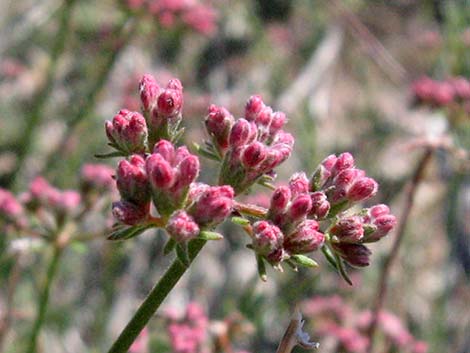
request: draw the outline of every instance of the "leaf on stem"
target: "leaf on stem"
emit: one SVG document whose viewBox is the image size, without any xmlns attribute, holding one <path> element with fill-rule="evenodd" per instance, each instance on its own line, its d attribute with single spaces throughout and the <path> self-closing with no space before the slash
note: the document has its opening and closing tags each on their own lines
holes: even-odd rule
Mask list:
<svg viewBox="0 0 470 353">
<path fill-rule="evenodd" d="M 126 155 L 119 151 L 115 151 L 113 152 L 112 152 L 104 154 L 95 154 L 94 157 L 100 159 L 104 159 L 118 157 L 123 157 Z"/>
<path fill-rule="evenodd" d="M 127 227 L 127 226 L 123 227 L 119 227 L 115 229 L 112 233 L 108 235 L 108 240 L 116 241 L 120 241 L 129 239 L 139 235 L 149 228 L 153 228 L 151 227 L 153 226 L 145 224 L 147 225 L 140 225 Z"/>
<path fill-rule="evenodd" d="M 201 231 L 199 234 L 198 238 L 202 239 L 203 240 L 219 240 L 223 239 L 223 235 L 219 233 L 210 231 Z"/>
<path fill-rule="evenodd" d="M 231 218 L 232 223 L 242 226 L 246 226 L 250 224 L 250 221 L 247 219 L 242 217 L 238 217 L 236 216 Z"/>
<path fill-rule="evenodd" d="M 301 266 L 312 268 L 319 267 L 319 264 L 315 261 L 309 257 L 304 255 L 296 254 L 298 255 L 293 255 L 291 258 L 295 263 Z"/>
<path fill-rule="evenodd" d="M 265 264 L 264 259 L 259 255 L 256 256 L 258 273 L 259 275 L 261 280 L 265 282 L 267 281 L 266 267 Z"/>
</svg>

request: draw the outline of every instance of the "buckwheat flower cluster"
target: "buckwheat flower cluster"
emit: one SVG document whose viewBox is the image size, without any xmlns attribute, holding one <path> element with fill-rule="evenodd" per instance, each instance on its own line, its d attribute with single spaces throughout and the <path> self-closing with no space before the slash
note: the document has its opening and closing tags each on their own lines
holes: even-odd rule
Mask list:
<svg viewBox="0 0 470 353">
<path fill-rule="evenodd" d="M 432 108 L 439 108 L 451 106 L 463 107 L 468 112 L 470 108 L 470 80 L 460 76 L 456 77 L 452 77 L 446 80 L 434 80 L 429 77 L 425 76 L 412 83 L 411 89 L 415 100 L 418 104 L 431 107 Z"/>
<path fill-rule="evenodd" d="M 245 190 L 263 177 L 271 174 L 273 170 L 291 155 L 294 142 L 293 136 L 282 129 L 287 119 L 283 112 L 274 112 L 271 107 L 265 105 L 260 96 L 252 96 L 246 104 L 244 117 L 236 120 L 225 108 L 212 105 L 209 109 L 209 113 L 205 122 L 206 129 L 212 141 L 208 144 L 209 152 L 215 154 L 222 162 L 219 179 L 219 183 L 232 185 L 237 193 Z"/>
<path fill-rule="evenodd" d="M 216 21 L 217 19 L 216 11 L 209 5 L 204 4 L 202 1 L 192 0 L 126 0 L 127 6 L 133 10 L 149 12 L 156 18 L 161 26 L 166 28 L 173 27 L 179 22 L 196 31 L 204 35 L 210 35 L 214 33 L 217 27 Z"/>
</svg>

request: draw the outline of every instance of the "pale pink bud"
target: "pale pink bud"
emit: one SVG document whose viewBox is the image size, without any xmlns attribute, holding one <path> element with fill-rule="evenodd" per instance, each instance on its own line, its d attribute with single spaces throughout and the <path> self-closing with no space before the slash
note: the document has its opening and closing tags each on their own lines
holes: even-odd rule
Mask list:
<svg viewBox="0 0 470 353">
<path fill-rule="evenodd" d="M 263 256 L 268 257 L 269 255 L 276 254 L 277 251 L 282 248 L 284 237 L 283 233 L 278 227 L 271 223 L 267 221 L 259 221 L 253 224 L 253 238 L 252 242 L 253 250 L 257 253 Z"/>
<path fill-rule="evenodd" d="M 245 168 L 249 169 L 254 167 L 258 165 L 265 159 L 267 154 L 265 145 L 261 143 L 256 141 L 247 146 L 244 150 L 242 154 L 241 160 Z"/>
<path fill-rule="evenodd" d="M 348 263 L 353 266 L 361 267 L 365 267 L 370 265 L 370 261 L 371 251 L 365 246 L 361 244 L 345 243 L 333 243 L 333 247 L 336 252 Z"/>
<path fill-rule="evenodd" d="M 176 169 L 175 183 L 171 191 L 177 192 L 189 186 L 197 177 L 199 173 L 200 167 L 199 160 L 197 156 L 193 155 L 189 155 L 179 163 Z"/>
<path fill-rule="evenodd" d="M 254 95 L 249 98 L 249 99 L 246 104 L 245 111 L 245 119 L 249 121 L 254 121 L 259 113 L 264 107 L 265 106 L 262 99 L 259 95 Z"/>
<path fill-rule="evenodd" d="M 146 74 L 141 78 L 139 85 L 140 96 L 142 104 L 142 107 L 145 112 L 150 112 L 155 105 L 160 91 L 160 89 L 156 81 L 152 75 Z"/>
<path fill-rule="evenodd" d="M 147 136 L 147 127 L 145 119 L 142 115 L 137 112 L 132 112 L 125 109 L 119 111 L 117 115 L 114 116 L 112 122 L 106 121 L 105 125 L 106 133 L 111 143 L 115 144 L 117 148 L 127 153 L 141 153 L 145 151 L 145 148 Z"/>
<path fill-rule="evenodd" d="M 289 218 L 290 219 L 294 221 L 297 221 L 303 218 L 310 212 L 312 205 L 312 201 L 309 195 L 307 194 L 301 194 L 296 197 L 292 201 L 288 212 Z"/>
<path fill-rule="evenodd" d="M 365 200 L 373 196 L 377 193 L 378 188 L 378 184 L 374 179 L 366 177 L 362 177 L 355 180 L 352 185 L 349 189 L 346 196 L 348 200 L 356 202 Z"/>
<path fill-rule="evenodd" d="M 347 217 L 341 219 L 331 228 L 330 233 L 338 238 L 342 242 L 355 243 L 362 239 L 364 232 L 362 221 L 359 216 L 353 216 Z"/>
<path fill-rule="evenodd" d="M 145 171 L 145 162 L 142 156 L 138 155 L 134 155 L 128 160 L 122 160 L 118 166 L 116 176 L 117 187 L 123 199 L 139 204 L 147 203 L 150 199 L 149 192 L 149 187 L 147 175 Z"/>
<path fill-rule="evenodd" d="M 153 153 L 155 154 L 159 154 L 167 161 L 171 164 L 173 164 L 174 159 L 175 155 L 175 149 L 173 144 L 169 141 L 163 139 L 158 142 L 155 145 L 153 149 Z"/>
<path fill-rule="evenodd" d="M 390 213 L 390 210 L 388 206 L 384 204 L 379 204 L 374 206 L 369 209 L 369 213 L 371 217 L 376 218 L 382 215 L 386 215 Z"/>
<path fill-rule="evenodd" d="M 463 77 L 457 77 L 453 79 L 450 82 L 452 85 L 457 96 L 462 100 L 469 100 L 470 98 L 470 81 L 466 79 Z"/>
<path fill-rule="evenodd" d="M 330 208 L 330 204 L 328 201 L 327 197 L 324 192 L 318 191 L 311 194 L 312 206 L 312 210 L 311 208 L 310 215 L 312 215 L 318 219 L 322 219 L 326 217 L 329 212 Z"/>
<path fill-rule="evenodd" d="M 422 341 L 415 341 L 413 345 L 412 352 L 413 353 L 427 353 L 428 351 L 428 345 L 426 342 Z"/>
<path fill-rule="evenodd" d="M 319 225 L 316 221 L 312 220 L 306 220 L 297 227 L 295 231 L 286 238 L 283 244 L 285 250 L 291 254 L 299 254 L 308 253 L 319 249 L 323 244 L 325 240 L 325 235 L 319 231 Z"/>
<path fill-rule="evenodd" d="M 268 128 L 270 126 L 273 112 L 270 106 L 264 106 L 258 114 L 255 119 L 255 122 L 258 127 Z"/>
<path fill-rule="evenodd" d="M 82 187 L 87 190 L 91 189 L 104 190 L 109 189 L 113 189 L 115 183 L 113 179 L 114 169 L 107 165 L 103 164 L 86 164 L 82 167 L 80 175 Z"/>
<path fill-rule="evenodd" d="M 173 78 L 169 80 L 167 84 L 167 89 L 171 89 L 182 92 L 183 90 L 183 86 L 180 80 L 176 78 Z"/>
<path fill-rule="evenodd" d="M 214 225 L 219 223 L 229 216 L 233 207 L 234 190 L 229 186 L 225 185 L 223 186 L 215 186 L 202 189 L 199 195 L 197 195 L 196 199 L 190 209 L 190 213 L 198 224 L 201 226 Z"/>
<path fill-rule="evenodd" d="M 112 206 L 112 212 L 114 217 L 120 222 L 124 224 L 131 225 L 135 225 L 145 221 L 149 214 L 149 204 L 144 204 L 139 206 L 131 202 L 123 200 L 118 202 L 114 202 Z"/>
<path fill-rule="evenodd" d="M 446 82 L 439 82 L 439 84 L 437 84 L 433 93 L 433 103 L 437 105 L 438 106 L 444 106 L 450 103 L 454 100 L 455 91 L 452 85 Z"/>
<path fill-rule="evenodd" d="M 145 167 L 151 187 L 154 189 L 169 189 L 174 183 L 175 178 L 175 174 L 173 169 L 169 162 L 164 159 L 160 154 L 153 154 L 146 159 Z"/>
<path fill-rule="evenodd" d="M 80 205 L 81 201 L 81 196 L 77 191 L 71 190 L 67 190 L 63 192 L 62 192 L 59 200 L 56 206 L 59 211 L 65 213 L 71 213 L 75 212 Z"/>
<path fill-rule="evenodd" d="M 270 211 L 274 214 L 280 214 L 285 212 L 291 198 L 291 192 L 289 188 L 284 186 L 280 186 L 282 187 L 277 187 L 272 196 L 270 204 Z"/>
<path fill-rule="evenodd" d="M 286 122 L 287 119 L 285 114 L 282 112 L 276 112 L 274 113 L 273 113 L 271 122 L 270 127 L 270 134 L 273 135 L 280 131 Z"/>
<path fill-rule="evenodd" d="M 423 101 L 430 101 L 432 98 L 433 92 L 435 88 L 436 85 L 434 81 L 428 77 L 423 77 L 413 82 L 412 87 L 413 94 L 415 95 L 418 100 Z"/>
<path fill-rule="evenodd" d="M 179 210 L 172 214 L 168 221 L 166 229 L 173 239 L 178 242 L 186 242 L 198 236 L 199 232 L 199 227 L 192 217 L 183 210 Z"/>
<path fill-rule="evenodd" d="M 355 163 L 354 158 L 350 153 L 346 152 L 339 155 L 334 165 L 331 170 L 333 176 L 337 175 L 342 171 L 346 169 L 353 168 Z"/>
<path fill-rule="evenodd" d="M 293 174 L 289 181 L 289 187 L 291 191 L 293 196 L 297 196 L 296 195 L 308 193 L 309 189 L 309 182 L 307 177 L 305 173 L 303 172 L 300 172 Z"/>
<path fill-rule="evenodd" d="M 4 218 L 11 221 L 17 219 L 23 212 L 23 208 L 21 204 L 17 200 L 12 193 L 4 189 L 0 188 L 0 218 Z"/>
<path fill-rule="evenodd" d="M 234 122 L 233 116 L 229 113 L 227 109 L 213 105 L 209 106 L 209 113 L 205 121 L 206 128 L 209 134 L 213 136 L 219 148 L 224 149 L 228 148 L 229 142 L 228 140 L 230 131 Z"/>
<path fill-rule="evenodd" d="M 371 234 L 371 235 L 367 237 L 367 241 L 375 241 L 380 239 L 388 234 L 395 226 L 397 222 L 396 217 L 393 215 L 390 214 L 386 215 L 382 215 L 378 217 L 374 220 L 373 224 L 376 228 L 376 231 Z"/>
<path fill-rule="evenodd" d="M 283 144 L 292 147 L 294 146 L 295 139 L 294 139 L 293 135 L 282 130 L 280 130 L 275 136 L 273 141 L 272 146 L 278 145 L 279 144 Z"/>
<path fill-rule="evenodd" d="M 159 115 L 167 117 L 173 117 L 177 115 L 181 112 L 183 101 L 183 96 L 181 91 L 172 89 L 165 89 L 158 97 L 157 101 L 158 113 Z"/>
<path fill-rule="evenodd" d="M 256 128 L 245 119 L 238 119 L 232 128 L 230 133 L 229 140 L 229 144 L 234 147 L 243 146 L 249 142 L 250 138 L 253 134 L 253 130 Z"/>
</svg>

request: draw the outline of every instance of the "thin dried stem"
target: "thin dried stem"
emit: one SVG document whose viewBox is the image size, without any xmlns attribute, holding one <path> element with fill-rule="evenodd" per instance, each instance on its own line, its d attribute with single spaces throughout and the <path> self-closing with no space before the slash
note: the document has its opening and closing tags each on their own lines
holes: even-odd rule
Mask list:
<svg viewBox="0 0 470 353">
<path fill-rule="evenodd" d="M 419 185 L 423 178 L 426 167 L 432 159 L 434 148 L 428 147 L 419 162 L 414 172 L 406 193 L 406 197 L 402 215 L 399 222 L 395 239 L 392 248 L 381 269 L 379 277 L 380 281 L 377 288 L 372 313 L 372 320 L 367 333 L 370 343 L 368 349 L 368 353 L 372 353 L 374 346 L 374 338 L 377 327 L 379 314 L 383 307 L 386 297 L 389 281 L 391 269 L 397 257 L 400 246 L 403 241 L 407 224 L 409 219 L 410 214 L 413 207 L 416 193 Z"/>
<path fill-rule="evenodd" d="M 304 322 L 301 315 L 300 311 L 296 308 L 293 315 L 291 320 L 283 336 L 276 352 L 277 353 L 291 353 L 296 344 L 305 349 L 313 349 L 319 347 L 319 343 L 311 342 L 308 334 L 302 330 Z"/>
</svg>

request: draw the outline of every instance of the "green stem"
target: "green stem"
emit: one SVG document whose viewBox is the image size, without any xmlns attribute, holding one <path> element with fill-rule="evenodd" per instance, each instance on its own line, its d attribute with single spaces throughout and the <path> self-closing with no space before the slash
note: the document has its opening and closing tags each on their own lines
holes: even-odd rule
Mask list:
<svg viewBox="0 0 470 353">
<path fill-rule="evenodd" d="M 37 340 L 42 326 L 44 322 L 45 316 L 47 309 L 50 295 L 51 285 L 55 276 L 57 272 L 58 266 L 63 249 L 59 246 L 55 246 L 51 261 L 48 268 L 44 286 L 43 290 L 39 298 L 36 317 L 30 338 L 28 347 L 26 351 L 28 353 L 36 353 Z"/>
<path fill-rule="evenodd" d="M 188 268 L 176 258 L 163 276 L 157 283 L 144 301 L 140 306 L 135 314 L 123 330 L 108 352 L 109 353 L 126 353 L 141 331 L 152 317 L 163 301 L 174 287 Z M 194 240 L 189 243 L 189 257 L 191 263 L 206 243 L 206 241 L 198 240 Z"/>
<path fill-rule="evenodd" d="M 60 22 L 58 30 L 51 54 L 45 77 L 45 82 L 40 88 L 32 103 L 29 118 L 24 128 L 23 133 L 17 145 L 18 150 L 17 155 L 17 162 L 14 168 L 5 181 L 6 188 L 9 188 L 15 183 L 18 173 L 22 168 L 26 158 L 31 151 L 33 144 L 35 131 L 41 120 L 44 107 L 51 92 L 57 68 L 58 61 L 64 51 L 66 42 L 70 31 L 72 21 L 70 19 L 73 6 L 76 0 L 65 0 L 64 6 L 60 13 Z"/>
<path fill-rule="evenodd" d="M 80 122 L 88 117 L 94 110 L 98 101 L 99 95 L 107 81 L 115 65 L 120 54 L 130 41 L 136 31 L 138 24 L 137 19 L 131 20 L 127 19 L 118 26 L 116 37 L 120 42 L 118 48 L 107 51 L 108 53 L 101 67 L 96 80 L 89 90 L 84 96 L 87 97 L 85 101 L 71 118 L 66 123 L 66 130 L 57 146 L 47 157 L 44 168 L 47 170 L 51 169 L 55 164 L 62 159 L 57 158 L 57 153 L 62 153 L 66 150 L 66 146 L 76 127 Z"/>
</svg>

